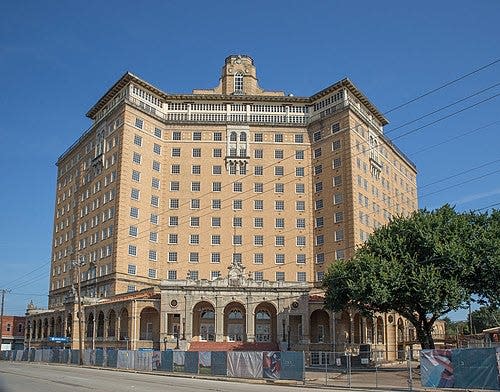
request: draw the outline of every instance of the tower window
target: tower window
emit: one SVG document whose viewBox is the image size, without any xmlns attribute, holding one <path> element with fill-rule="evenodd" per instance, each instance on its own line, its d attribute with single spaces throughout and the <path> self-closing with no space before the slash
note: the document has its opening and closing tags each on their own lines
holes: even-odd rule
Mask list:
<svg viewBox="0 0 500 392">
<path fill-rule="evenodd" d="M 237 93 L 243 93 L 243 73 L 239 72 L 237 72 L 234 77 L 234 92 Z"/>
</svg>

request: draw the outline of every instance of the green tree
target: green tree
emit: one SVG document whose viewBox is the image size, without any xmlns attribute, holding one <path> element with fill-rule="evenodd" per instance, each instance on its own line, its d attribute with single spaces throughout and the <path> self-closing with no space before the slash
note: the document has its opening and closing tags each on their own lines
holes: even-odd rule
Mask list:
<svg viewBox="0 0 500 392">
<path fill-rule="evenodd" d="M 483 306 L 476 310 L 471 313 L 472 320 L 472 324 L 474 333 L 481 333 L 485 329 L 496 327 L 500 326 L 500 309 L 490 306 Z"/>
<path fill-rule="evenodd" d="M 498 214 L 492 214 L 456 213 L 452 207 L 446 205 L 434 211 L 420 210 L 407 217 L 395 217 L 389 224 L 375 231 L 366 243 L 358 249 L 352 260 L 338 261 L 331 265 L 324 279 L 327 306 L 336 312 L 350 307 L 365 313 L 396 311 L 410 321 L 414 326 L 419 340 L 423 348 L 434 348 L 432 333 L 434 321 L 452 311 L 462 307 L 474 294 L 484 302 L 498 303 L 498 269 L 499 265 L 498 250 L 487 241 L 498 241 L 498 225 Z"/>
</svg>

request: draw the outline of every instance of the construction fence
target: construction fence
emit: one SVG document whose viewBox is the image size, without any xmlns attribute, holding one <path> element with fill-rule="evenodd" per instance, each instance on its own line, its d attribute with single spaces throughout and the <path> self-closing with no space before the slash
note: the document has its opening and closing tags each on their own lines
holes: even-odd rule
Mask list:
<svg viewBox="0 0 500 392">
<path fill-rule="evenodd" d="M 140 351 L 105 349 L 85 349 L 82 354 L 83 365 L 91 366 L 154 372 L 176 372 L 180 373 L 255 379 L 304 381 L 304 352 L 282 352 L 278 351 L 268 352 L 197 352 L 173 350 L 159 351 Z M 0 360 L 54 363 L 79 365 L 80 358 L 78 350 L 62 349 L 32 349 L 28 350 L 21 350 L 1 351 Z"/>
</svg>

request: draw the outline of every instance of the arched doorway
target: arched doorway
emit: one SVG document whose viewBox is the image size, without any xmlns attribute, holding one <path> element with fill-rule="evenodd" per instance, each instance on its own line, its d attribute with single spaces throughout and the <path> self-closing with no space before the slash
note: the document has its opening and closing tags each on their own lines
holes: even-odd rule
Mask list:
<svg viewBox="0 0 500 392">
<path fill-rule="evenodd" d="M 129 332 L 129 320 L 128 312 L 126 308 L 123 308 L 120 314 L 120 331 L 119 336 L 120 340 L 129 340 L 130 337 Z"/>
<path fill-rule="evenodd" d="M 330 343 L 330 319 L 329 315 L 324 309 L 318 309 L 313 311 L 310 317 L 311 343 Z"/>
<path fill-rule="evenodd" d="M 384 344 L 384 325 L 383 320 L 381 316 L 380 315 L 377 319 L 376 333 L 377 339 L 376 343 L 379 344 Z"/>
<path fill-rule="evenodd" d="M 102 338 L 104 335 L 104 314 L 101 310 L 98 315 L 97 322 L 97 326 L 96 337 Z"/>
<path fill-rule="evenodd" d="M 140 316 L 140 340 L 148 340 L 158 342 L 159 340 L 159 331 L 160 327 L 159 318 L 159 313 L 155 308 L 151 307 L 146 307 L 141 311 Z"/>
<path fill-rule="evenodd" d="M 255 342 L 275 342 L 277 337 L 277 325 L 276 308 L 271 304 L 267 302 L 263 302 L 258 305 L 255 310 Z"/>
<path fill-rule="evenodd" d="M 228 341 L 246 341 L 246 314 L 245 309 L 243 305 L 237 302 L 231 302 L 225 307 L 224 312 L 224 333 Z"/>
<path fill-rule="evenodd" d="M 371 318 L 367 318 L 366 321 L 366 330 L 367 332 L 366 343 L 373 343 L 373 331 L 374 333 L 373 324 L 373 319 Z"/>
<path fill-rule="evenodd" d="M 92 338 L 94 333 L 93 329 L 94 327 L 94 317 L 93 313 L 90 313 L 88 317 L 87 322 L 86 337 L 88 338 Z"/>
<path fill-rule="evenodd" d="M 112 310 L 109 312 L 108 319 L 108 329 L 107 333 L 108 337 L 115 337 L 116 335 L 116 314 L 114 310 Z"/>
<path fill-rule="evenodd" d="M 213 305 L 207 301 L 203 301 L 196 304 L 193 309 L 193 339 L 196 335 L 199 341 L 215 341 L 215 310 Z"/>
</svg>

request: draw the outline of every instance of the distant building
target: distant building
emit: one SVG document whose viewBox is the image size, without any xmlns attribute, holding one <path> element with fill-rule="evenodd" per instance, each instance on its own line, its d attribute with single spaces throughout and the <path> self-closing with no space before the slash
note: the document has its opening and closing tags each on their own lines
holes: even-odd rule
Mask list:
<svg viewBox="0 0 500 392">
<path fill-rule="evenodd" d="M 349 258 L 374 229 L 387 223 L 393 215 L 405 215 L 417 209 L 416 166 L 383 134 L 387 119 L 349 79 L 344 79 L 306 98 L 259 88 L 254 60 L 245 54 L 226 57 L 218 87 L 181 94 L 166 92 L 127 72 L 87 112 L 93 124 L 58 160 L 52 258 L 48 312 L 30 315 L 31 342 L 41 345 L 51 336 L 74 334 L 78 328 L 75 300 L 77 276 L 81 281 L 87 346 L 142 347 L 175 346 L 179 335 L 185 348 L 192 342 L 269 343 L 292 349 L 331 348 L 342 350 L 361 344 L 371 344 L 393 354 L 399 345 L 397 336 L 399 315 L 379 315 L 369 319 L 353 313 L 334 314 L 323 309 L 321 283 L 328 266 L 338 260 Z M 82 266 L 73 269 L 76 260 Z"/>
<path fill-rule="evenodd" d="M 12 316 L 4 315 L 2 318 L 2 331 L 1 350 L 22 349 L 24 348 L 25 326 L 26 318 L 23 316 Z"/>
</svg>

